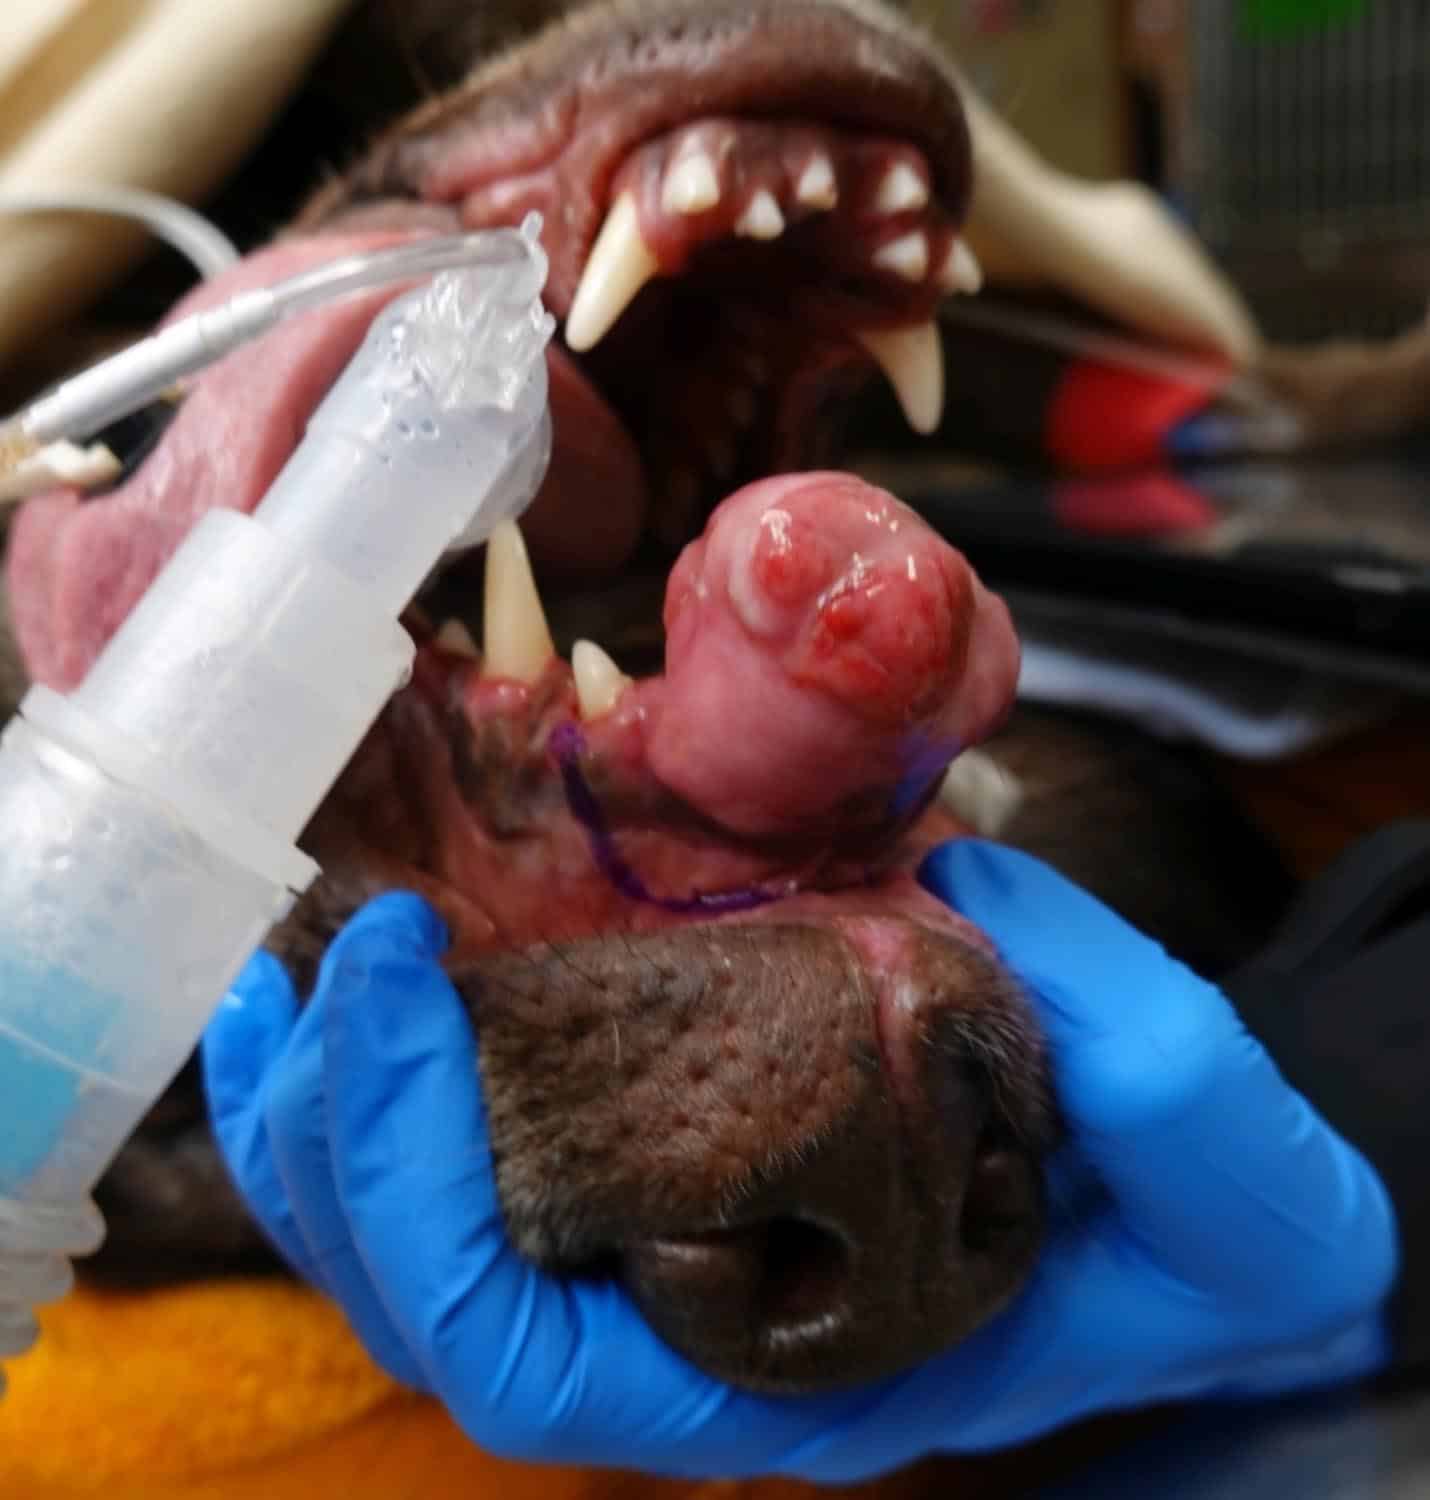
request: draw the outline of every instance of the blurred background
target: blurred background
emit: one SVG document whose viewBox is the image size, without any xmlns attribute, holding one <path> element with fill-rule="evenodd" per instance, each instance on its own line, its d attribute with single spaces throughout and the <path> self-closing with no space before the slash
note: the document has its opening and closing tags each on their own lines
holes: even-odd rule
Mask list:
<svg viewBox="0 0 1430 1500">
<path fill-rule="evenodd" d="M 1156 187 L 1176 205 L 1249 299 L 1268 334 L 1284 340 L 1308 340 L 1335 334 L 1386 335 L 1424 318 L 1430 305 L 1430 7 L 1418 0 L 960 0 L 916 0 L 913 9 L 956 43 L 972 77 L 1017 128 L 1051 161 L 1071 172 L 1094 178 L 1136 177 Z"/>
</svg>

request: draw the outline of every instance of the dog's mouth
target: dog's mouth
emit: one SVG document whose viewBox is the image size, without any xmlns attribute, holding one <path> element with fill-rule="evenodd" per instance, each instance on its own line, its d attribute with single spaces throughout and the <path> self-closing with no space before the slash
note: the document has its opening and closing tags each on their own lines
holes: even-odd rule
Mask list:
<svg viewBox="0 0 1430 1500">
<path fill-rule="evenodd" d="M 969 147 L 956 92 L 934 55 L 884 16 L 855 2 L 670 6 L 629 24 L 606 13 L 499 63 L 401 127 L 283 243 L 250 258 L 204 301 L 358 245 L 450 227 L 510 224 L 539 208 L 564 343 L 549 355 L 556 454 L 521 538 L 505 532 L 486 549 L 484 576 L 457 564 L 408 620 L 421 646 L 414 683 L 393 701 L 305 836 L 327 873 L 279 939 L 301 970 L 364 894 L 398 884 L 428 893 L 458 934 L 450 968 L 474 1009 L 502 1203 L 516 1245 L 544 1265 L 623 1275 L 658 1329 L 699 1364 L 738 1383 L 780 1390 L 842 1384 L 889 1372 L 961 1339 L 1007 1301 L 1028 1271 L 1039 1237 L 1038 1159 L 1049 1137 L 1048 1085 L 1021 1000 L 977 933 L 920 890 L 911 868 L 938 829 L 929 810 L 945 766 L 996 727 L 1011 704 L 1018 652 L 1007 614 L 958 555 L 893 498 L 837 472 L 799 472 L 829 459 L 842 396 L 883 370 L 916 430 L 936 426 L 943 392 L 934 307 L 977 279 L 957 234 L 969 191 Z M 380 304 L 375 298 L 309 315 L 198 379 L 153 454 L 110 496 L 45 496 L 17 517 L 8 558 L 13 613 L 32 674 L 71 687 L 203 509 L 256 506 Z M 621 576 L 632 557 L 680 553 L 666 589 L 664 672 L 635 680 L 591 640 L 558 657 L 528 564 L 564 583 Z"/>
<path fill-rule="evenodd" d="M 930 431 L 943 408 L 942 354 L 932 318 L 941 298 L 976 287 L 978 270 L 957 232 L 970 196 L 970 145 L 957 94 L 937 56 L 872 7 L 799 2 L 645 7 L 628 24 L 597 10 L 486 70 L 389 136 L 350 179 L 312 204 L 304 229 L 411 227 L 414 198 L 432 225 L 486 227 L 540 211 L 551 268 L 547 302 L 564 324 L 564 346 L 551 360 L 558 447 L 548 488 L 527 522 L 538 563 L 613 567 L 649 528 L 673 546 L 687 541 L 720 496 L 754 478 L 824 462 L 838 436 L 839 395 L 859 389 L 882 367 L 914 427 Z"/>
</svg>

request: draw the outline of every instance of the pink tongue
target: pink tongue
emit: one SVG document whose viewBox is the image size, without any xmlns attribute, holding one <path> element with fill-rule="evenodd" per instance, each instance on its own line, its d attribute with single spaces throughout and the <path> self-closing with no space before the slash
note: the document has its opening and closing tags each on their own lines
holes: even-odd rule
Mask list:
<svg viewBox="0 0 1430 1500">
<path fill-rule="evenodd" d="M 379 308 L 401 289 L 393 288 L 351 299 L 299 317 L 213 366 L 197 379 L 158 448 L 125 485 L 104 498 L 85 501 L 71 490 L 40 497 L 22 508 L 13 526 L 5 570 L 18 642 L 31 677 L 62 691 L 73 688 L 201 514 L 218 505 L 248 511 L 257 505 L 298 442 L 311 412 L 351 357 Z M 595 566 L 613 566 L 633 544 L 644 513 L 638 458 L 608 407 L 561 355 L 553 351 L 551 391 L 555 432 L 581 434 L 594 454 L 579 448 L 582 494 L 597 512 L 573 531 L 559 494 L 572 480 L 573 459 L 558 452 L 546 487 L 529 514 L 527 532 L 536 559 L 563 562 L 572 549 Z M 212 304 L 245 289 L 279 280 L 321 261 L 411 236 L 385 231 L 288 243 L 253 255 L 179 304 L 174 315 Z"/>
<path fill-rule="evenodd" d="M 25 506 L 14 521 L 7 563 L 7 577 L 19 645 L 32 676 L 62 691 L 77 685 L 100 650 L 201 514 L 219 505 L 248 511 L 255 507 L 294 448 L 307 417 L 360 343 L 371 318 L 392 293 L 378 293 L 305 315 L 216 364 L 198 379 L 159 446 L 131 480 L 107 498 L 85 502 L 72 490 L 41 497 Z M 271 283 L 324 259 L 402 238 L 392 233 L 298 243 L 256 254 L 183 300 L 174 314 L 192 311 L 248 288 Z"/>
<path fill-rule="evenodd" d="M 652 688 L 646 742 L 652 770 L 673 790 L 736 832 L 754 835 L 809 830 L 871 797 L 886 804 L 917 798 L 953 755 L 992 733 L 1012 705 L 1019 663 L 1018 645 L 1006 607 L 983 588 L 963 558 L 895 498 L 847 474 L 817 473 L 762 480 L 724 501 L 702 537 L 685 549 L 671 577 L 666 597 L 666 674 Z"/>
</svg>

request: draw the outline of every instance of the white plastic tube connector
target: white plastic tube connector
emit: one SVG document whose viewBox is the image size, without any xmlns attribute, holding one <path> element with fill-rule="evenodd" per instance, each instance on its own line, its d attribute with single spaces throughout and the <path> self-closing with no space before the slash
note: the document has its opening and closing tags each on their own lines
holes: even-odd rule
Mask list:
<svg viewBox="0 0 1430 1500">
<path fill-rule="evenodd" d="M 521 229 L 475 237 L 473 263 L 389 304 L 310 422 L 303 441 L 253 515 L 216 508 L 193 529 L 71 696 L 34 687 L 0 741 L 0 1187 L 0 1356 L 20 1352 L 36 1335 L 29 1308 L 68 1287 L 68 1257 L 94 1250 L 102 1232 L 89 1193 L 141 1118 L 181 1067 L 238 971 L 318 872 L 295 840 L 392 693 L 409 678 L 414 648 L 397 617 L 447 550 L 476 543 L 528 504 L 546 471 L 550 440 L 544 351 L 554 325 L 539 301 L 547 270 L 534 218 Z"/>
</svg>

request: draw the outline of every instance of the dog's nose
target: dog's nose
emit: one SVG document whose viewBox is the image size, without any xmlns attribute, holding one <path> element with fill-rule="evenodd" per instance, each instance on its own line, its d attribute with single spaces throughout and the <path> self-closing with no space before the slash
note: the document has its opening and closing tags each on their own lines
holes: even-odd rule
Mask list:
<svg viewBox="0 0 1430 1500">
<path fill-rule="evenodd" d="M 968 1334 L 1002 1303 L 1026 1267 L 1041 1221 L 1037 1176 L 1031 1160 L 1000 1134 L 986 1076 L 961 1044 L 955 1021 L 917 1029 L 916 1056 L 873 1069 L 857 1105 L 813 1140 L 776 1143 L 776 1161 L 719 1228 L 637 1242 L 622 1250 L 621 1267 L 626 1284 L 652 1327 L 701 1367 L 745 1387 L 787 1391 L 837 1388 L 873 1380 L 928 1358 Z M 888 1077 L 897 1065 L 903 1084 Z"/>
<path fill-rule="evenodd" d="M 728 1334 L 738 1334 L 736 1344 L 787 1351 L 803 1346 L 812 1360 L 846 1338 L 854 1297 L 852 1275 L 857 1251 L 839 1229 L 804 1218 L 779 1216 L 746 1226 L 650 1242 L 626 1251 L 623 1260 L 624 1274 L 640 1305 L 671 1341 L 705 1359 Z"/>
<path fill-rule="evenodd" d="M 805 925 L 732 923 L 592 940 L 547 954 L 489 959 L 463 979 L 478 1027 L 493 1157 L 509 1234 L 520 1253 L 558 1274 L 617 1274 L 656 1331 L 696 1366 L 739 1387 L 786 1393 L 854 1385 L 909 1366 L 959 1341 L 1005 1303 L 1028 1272 L 1042 1232 L 1038 1164 L 1046 1089 L 1019 997 L 988 956 L 973 944 L 906 919 L 881 916 Z"/>
</svg>

